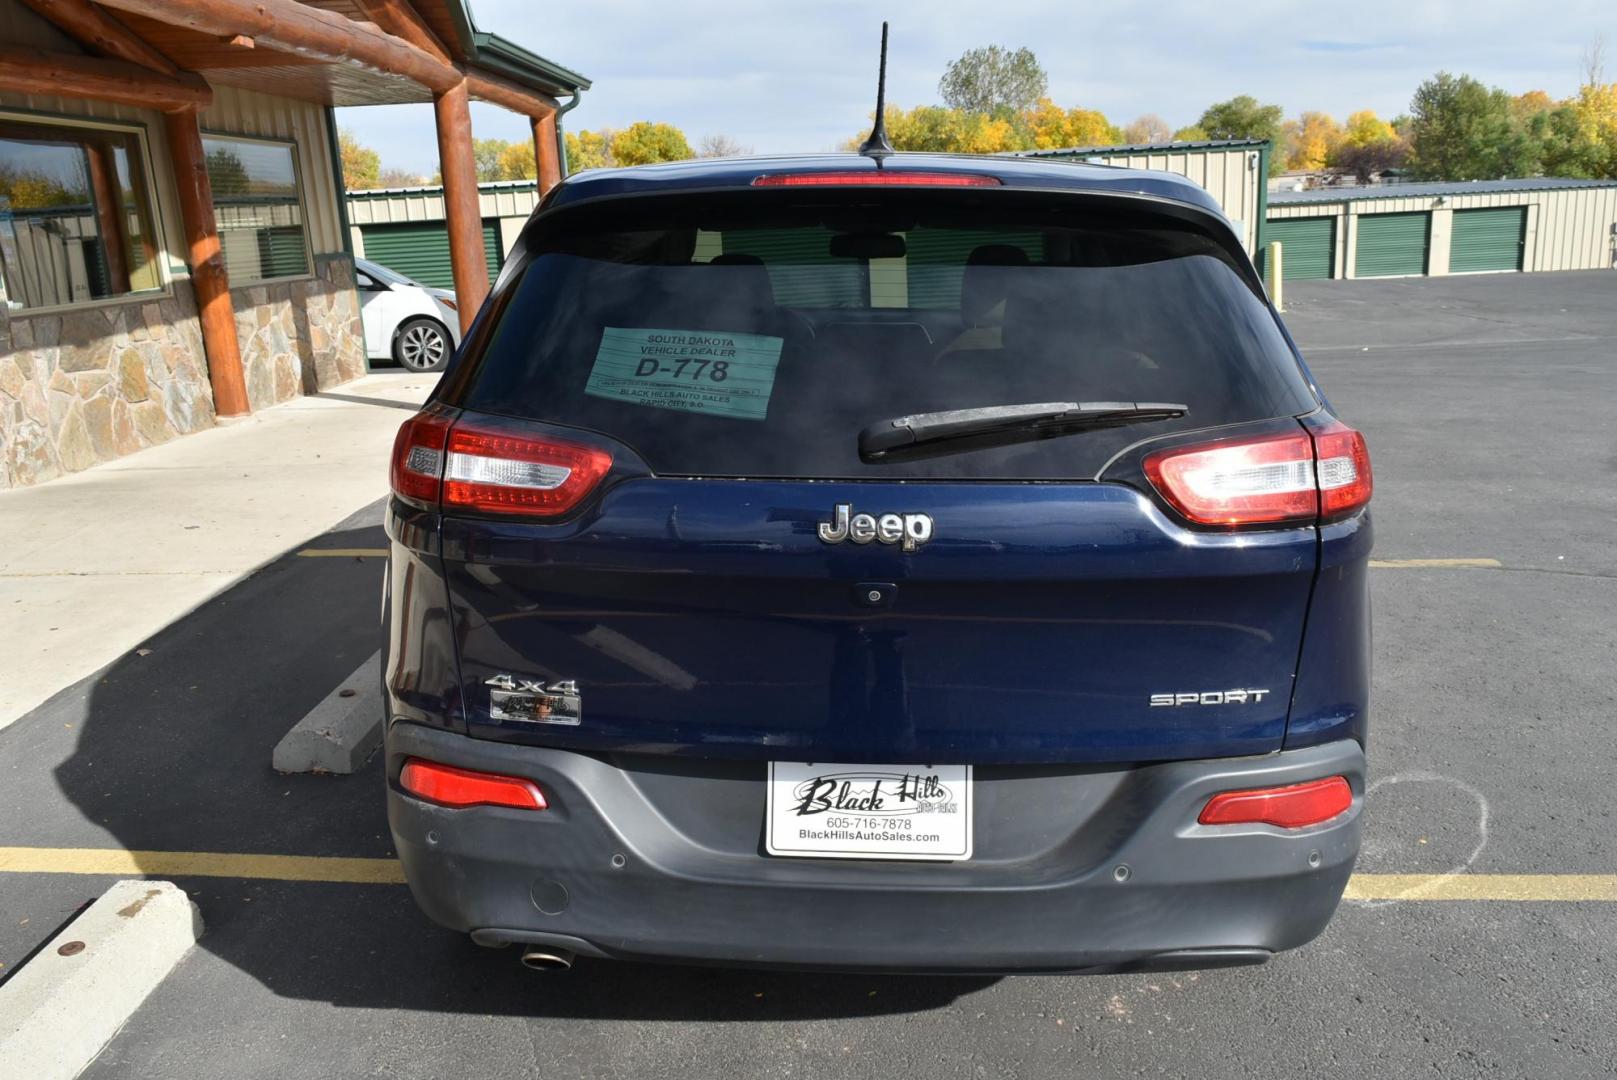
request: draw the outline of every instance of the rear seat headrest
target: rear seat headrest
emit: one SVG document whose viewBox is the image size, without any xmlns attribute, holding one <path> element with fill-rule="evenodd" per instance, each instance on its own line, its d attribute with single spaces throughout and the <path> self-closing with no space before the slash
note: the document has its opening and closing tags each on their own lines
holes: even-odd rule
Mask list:
<svg viewBox="0 0 1617 1080">
<path fill-rule="evenodd" d="M 757 255 L 737 252 L 721 254 L 712 258 L 708 265 L 712 267 L 720 267 L 729 280 L 725 280 L 723 288 L 739 301 L 755 308 L 767 308 L 776 306 L 771 278 L 763 260 Z"/>
<path fill-rule="evenodd" d="M 979 326 L 1006 300 L 1008 293 L 1006 275 L 995 271 L 1005 267 L 1024 267 L 1029 265 L 1029 257 L 1023 249 L 1010 245 L 992 244 L 979 246 L 971 251 L 962 274 L 960 309 L 962 319 L 967 326 Z"/>
</svg>

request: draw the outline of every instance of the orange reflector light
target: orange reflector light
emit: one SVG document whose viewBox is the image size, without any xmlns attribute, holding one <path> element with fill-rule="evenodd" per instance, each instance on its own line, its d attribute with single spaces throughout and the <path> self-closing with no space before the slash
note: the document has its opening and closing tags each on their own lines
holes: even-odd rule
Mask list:
<svg viewBox="0 0 1617 1080">
<path fill-rule="evenodd" d="M 400 775 L 400 783 L 405 791 L 421 799 L 449 807 L 498 806 L 543 811 L 548 805 L 544 795 L 534 783 L 525 779 L 464 769 L 413 758 L 405 763 Z"/>
<path fill-rule="evenodd" d="M 1335 776 L 1289 786 L 1226 792 L 1215 795 L 1206 805 L 1198 819 L 1203 825 L 1266 824 L 1283 828 L 1303 828 L 1327 821 L 1345 812 L 1352 804 L 1352 791 L 1344 776 Z"/>
<path fill-rule="evenodd" d="M 902 169 L 856 170 L 769 174 L 761 175 L 752 180 L 752 186 L 948 186 L 972 187 L 1001 186 L 1000 178 L 981 174 L 914 171 Z"/>
</svg>

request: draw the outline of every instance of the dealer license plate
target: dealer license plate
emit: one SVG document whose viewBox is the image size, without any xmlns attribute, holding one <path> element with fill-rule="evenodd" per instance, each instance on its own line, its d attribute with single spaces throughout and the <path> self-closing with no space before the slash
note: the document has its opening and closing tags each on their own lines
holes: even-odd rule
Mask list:
<svg viewBox="0 0 1617 1080">
<path fill-rule="evenodd" d="M 970 765 L 922 766 L 773 762 L 769 769 L 766 821 L 766 851 L 774 856 L 955 861 L 969 859 L 972 852 L 972 770 Z"/>
</svg>

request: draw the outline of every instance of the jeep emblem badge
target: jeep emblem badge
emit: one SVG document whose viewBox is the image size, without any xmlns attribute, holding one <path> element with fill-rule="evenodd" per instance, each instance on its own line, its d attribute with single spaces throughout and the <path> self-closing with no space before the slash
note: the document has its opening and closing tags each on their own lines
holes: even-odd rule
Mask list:
<svg viewBox="0 0 1617 1080">
<path fill-rule="evenodd" d="M 853 514 L 850 503 L 838 503 L 834 508 L 834 521 L 819 523 L 817 532 L 820 541 L 835 545 L 850 540 L 856 544 L 868 544 L 874 541 L 889 545 L 897 544 L 906 552 L 914 551 L 932 539 L 934 522 L 930 515 L 922 513 L 886 513 L 875 515 L 865 513 Z"/>
</svg>

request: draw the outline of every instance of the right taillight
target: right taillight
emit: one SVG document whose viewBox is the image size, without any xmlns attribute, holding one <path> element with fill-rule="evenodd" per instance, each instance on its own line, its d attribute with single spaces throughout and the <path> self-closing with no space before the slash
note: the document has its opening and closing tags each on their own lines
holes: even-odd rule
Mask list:
<svg viewBox="0 0 1617 1080">
<path fill-rule="evenodd" d="M 1349 516 L 1369 503 L 1373 488 L 1371 464 L 1363 434 L 1335 420 L 1314 432 L 1320 493 L 1320 513 L 1322 521 L 1330 521 Z"/>
<path fill-rule="evenodd" d="M 1143 460 L 1144 472 L 1153 486 L 1184 518 L 1199 524 L 1230 527 L 1329 521 L 1348 516 L 1368 503 L 1371 491 L 1370 464 L 1362 434 L 1333 420 L 1316 430 L 1177 447 L 1152 453 Z"/>
</svg>

